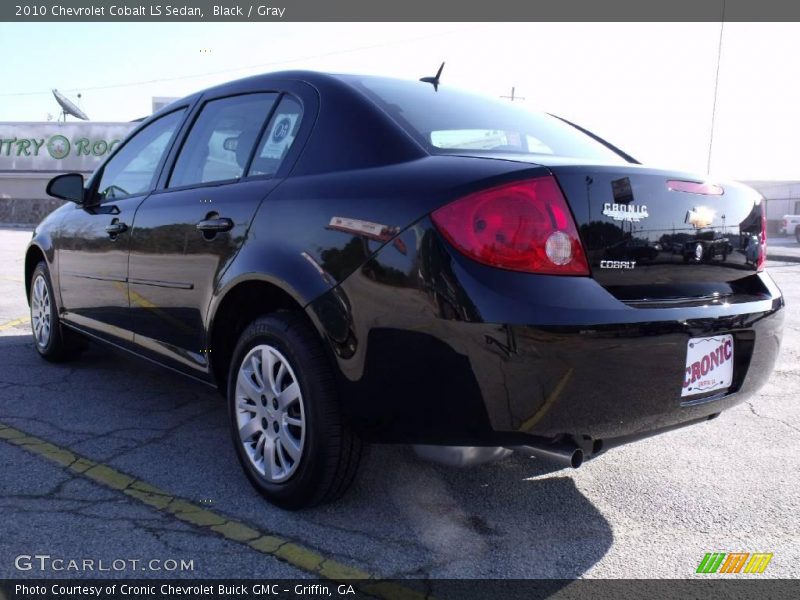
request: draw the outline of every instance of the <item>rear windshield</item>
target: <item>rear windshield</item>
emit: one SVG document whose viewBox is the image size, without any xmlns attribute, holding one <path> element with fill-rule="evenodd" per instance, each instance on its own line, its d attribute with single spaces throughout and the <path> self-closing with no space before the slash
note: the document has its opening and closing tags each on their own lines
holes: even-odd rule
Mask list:
<svg viewBox="0 0 800 600">
<path fill-rule="evenodd" d="M 430 83 L 368 77 L 344 76 L 343 78 L 377 104 L 432 153 L 441 154 L 469 151 L 484 153 L 516 153 L 553 155 L 617 163 L 627 162 L 619 154 L 572 126 L 552 116 L 527 110 L 510 102 L 447 88 L 443 83 L 436 92 Z"/>
</svg>

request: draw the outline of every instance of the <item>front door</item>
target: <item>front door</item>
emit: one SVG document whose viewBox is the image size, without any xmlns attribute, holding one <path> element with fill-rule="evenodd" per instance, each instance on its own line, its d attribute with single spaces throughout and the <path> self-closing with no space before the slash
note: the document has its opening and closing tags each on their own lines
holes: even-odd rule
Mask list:
<svg viewBox="0 0 800 600">
<path fill-rule="evenodd" d="M 132 342 L 127 282 L 129 250 L 133 223 L 137 209 L 155 185 L 160 165 L 184 116 L 184 110 L 179 109 L 152 122 L 128 138 L 90 182 L 85 205 L 77 206 L 66 214 L 57 230 L 58 266 L 60 285 L 62 319 L 106 338 Z"/>
<path fill-rule="evenodd" d="M 206 100 L 178 152 L 166 184 L 147 198 L 138 211 L 132 236 L 129 266 L 129 279 L 132 323 L 136 345 L 170 361 L 177 367 L 201 376 L 208 374 L 208 349 L 206 345 L 204 322 L 213 292 L 221 276 L 232 261 L 246 237 L 250 223 L 260 203 L 279 181 L 269 178 L 290 145 L 299 123 L 300 111 L 297 101 L 292 105 L 277 94 L 264 92 L 244 94 Z M 276 120 L 291 108 L 295 115 L 284 123 L 279 146 L 265 141 L 277 126 Z"/>
</svg>

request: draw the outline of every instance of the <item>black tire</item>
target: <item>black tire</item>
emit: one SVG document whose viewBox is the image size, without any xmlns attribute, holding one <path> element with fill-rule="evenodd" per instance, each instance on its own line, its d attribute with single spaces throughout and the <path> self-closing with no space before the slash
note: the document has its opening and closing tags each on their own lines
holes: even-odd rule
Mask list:
<svg viewBox="0 0 800 600">
<path fill-rule="evenodd" d="M 61 324 L 55 302 L 55 296 L 47 264 L 41 260 L 33 271 L 30 284 L 30 295 L 31 323 L 35 347 L 40 356 L 51 362 L 61 362 L 77 358 L 88 346 L 88 340 L 79 334 L 66 328 Z M 49 303 L 49 316 L 45 318 L 43 312 L 37 309 L 37 304 L 35 300 L 36 288 L 40 279 L 45 287 Z M 43 319 L 49 321 L 48 335 L 46 337 L 37 335 L 37 323 Z"/>
<path fill-rule="evenodd" d="M 238 459 L 253 486 L 270 502 L 284 509 L 297 510 L 336 500 L 348 489 L 355 477 L 362 451 L 362 443 L 346 422 L 340 410 L 332 370 L 319 337 L 300 314 L 288 311 L 281 311 L 257 319 L 246 328 L 239 338 L 229 370 L 227 396 L 231 432 Z M 254 410 L 237 411 L 237 402 L 242 393 L 237 394 L 237 380 L 244 361 L 259 346 L 275 349 L 286 359 L 293 378 L 299 386 L 300 396 L 294 402 L 302 404 L 305 427 L 301 453 L 293 472 L 285 481 L 276 482 L 259 471 L 247 452 L 255 450 L 261 437 L 271 428 L 266 425 L 247 443 L 240 436 L 238 418 L 257 420 L 261 423 L 267 423 Z M 262 450 L 262 468 L 266 471 L 266 451 Z M 263 410 L 272 403 L 267 399 Z M 279 427 L 273 423 L 277 435 Z"/>
</svg>

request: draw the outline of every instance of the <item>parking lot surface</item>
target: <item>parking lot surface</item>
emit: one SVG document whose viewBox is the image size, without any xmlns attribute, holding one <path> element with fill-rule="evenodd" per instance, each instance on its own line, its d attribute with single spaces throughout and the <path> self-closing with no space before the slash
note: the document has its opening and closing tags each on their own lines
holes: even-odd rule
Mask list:
<svg viewBox="0 0 800 600">
<path fill-rule="evenodd" d="M 458 469 L 424 463 L 406 446 L 371 446 L 353 489 L 339 503 L 297 513 L 284 512 L 262 501 L 242 475 L 229 438 L 223 400 L 215 391 L 143 361 L 95 345 L 77 361 L 57 366 L 43 362 L 33 349 L 23 280 L 23 255 L 31 231 L 0 228 L 0 578 L 78 576 L 80 573 L 19 569 L 19 555 L 144 561 L 120 571 L 94 572 L 91 576 L 184 577 L 302 577 L 348 573 L 417 578 L 557 578 L 594 577 L 690 578 L 706 552 L 768 552 L 774 555 L 767 572 L 772 577 L 800 577 L 800 263 L 771 262 L 770 270 L 787 299 L 785 335 L 779 364 L 768 385 L 754 398 L 712 421 L 619 448 L 573 471 L 516 455 L 494 464 Z M 163 570 L 170 562 L 192 564 L 185 569 Z"/>
</svg>

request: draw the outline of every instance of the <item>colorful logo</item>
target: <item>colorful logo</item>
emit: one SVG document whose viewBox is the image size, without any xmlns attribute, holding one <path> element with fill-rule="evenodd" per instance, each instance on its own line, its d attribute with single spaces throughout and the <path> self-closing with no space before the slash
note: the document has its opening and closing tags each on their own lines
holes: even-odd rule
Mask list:
<svg viewBox="0 0 800 600">
<path fill-rule="evenodd" d="M 70 153 L 70 144 L 68 139 L 62 135 L 55 135 L 50 138 L 47 144 L 48 151 L 52 158 L 59 160 L 64 158 Z"/>
<path fill-rule="evenodd" d="M 755 574 L 763 573 L 774 555 L 770 553 L 706 553 L 697 568 L 696 573 L 709 574 L 719 573 L 732 574 L 744 573 Z"/>
</svg>

